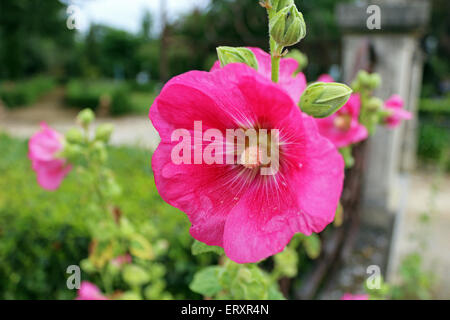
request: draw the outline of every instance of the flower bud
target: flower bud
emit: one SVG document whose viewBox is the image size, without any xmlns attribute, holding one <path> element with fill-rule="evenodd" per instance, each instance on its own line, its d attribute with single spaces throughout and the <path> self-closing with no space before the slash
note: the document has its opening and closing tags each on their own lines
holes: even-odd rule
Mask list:
<svg viewBox="0 0 450 320">
<path fill-rule="evenodd" d="M 94 112 L 90 109 L 84 109 L 79 113 L 77 117 L 77 121 L 84 127 L 86 127 L 95 120 L 95 116 Z"/>
<path fill-rule="evenodd" d="M 66 144 L 63 151 L 61 155 L 62 157 L 67 159 L 72 163 L 78 161 L 78 159 L 82 156 L 83 152 L 83 149 L 77 144 L 72 144 L 68 143 L 70 144 Z"/>
<path fill-rule="evenodd" d="M 111 124 L 102 124 L 104 125 L 100 125 L 96 130 L 95 139 L 98 140 L 102 141 L 106 143 L 109 142 L 111 136 L 114 130 L 114 126 Z"/>
<path fill-rule="evenodd" d="M 370 98 L 367 104 L 367 110 L 370 112 L 376 112 L 382 108 L 384 102 L 380 99 L 375 97 L 371 97 L 373 98 Z"/>
<path fill-rule="evenodd" d="M 293 5 L 294 5 L 294 0 L 271 0 L 271 5 L 273 10 L 274 8 L 275 12 L 279 12 L 280 11 L 286 7 Z"/>
<path fill-rule="evenodd" d="M 306 35 L 306 27 L 305 22 L 301 13 L 297 9 L 295 5 L 290 5 L 292 6 L 286 7 L 277 13 L 270 22 L 270 34 L 278 45 L 285 47 L 294 45 L 301 41 Z"/>
<path fill-rule="evenodd" d="M 317 82 L 307 87 L 301 98 L 300 105 L 301 110 L 307 114 L 316 118 L 324 118 L 330 116 L 341 108 L 349 99 L 352 91 L 348 86 L 338 83 L 329 83 Z"/>
<path fill-rule="evenodd" d="M 371 73 L 368 84 L 371 89 L 375 89 L 379 87 L 381 83 L 381 76 L 377 73 L 373 73 L 372 75 Z"/>
<path fill-rule="evenodd" d="M 71 128 L 65 135 L 67 142 L 75 144 L 80 144 L 83 142 L 84 138 L 83 133 L 77 128 Z"/>
<path fill-rule="evenodd" d="M 232 63 L 243 63 L 257 70 L 258 70 L 258 63 L 256 58 L 254 54 L 250 49 L 243 47 L 227 47 L 223 46 L 217 48 L 218 57 L 222 67 Z"/>
</svg>

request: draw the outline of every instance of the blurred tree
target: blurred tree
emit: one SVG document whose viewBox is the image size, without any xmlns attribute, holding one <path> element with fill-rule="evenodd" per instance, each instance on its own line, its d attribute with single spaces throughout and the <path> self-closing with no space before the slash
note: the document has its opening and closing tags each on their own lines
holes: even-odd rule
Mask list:
<svg viewBox="0 0 450 320">
<path fill-rule="evenodd" d="M 170 26 L 170 72 L 172 76 L 190 69 L 204 69 L 210 67 L 215 58 L 215 48 L 220 45 L 237 46 L 256 46 L 268 50 L 267 31 L 267 22 L 266 11 L 258 5 L 257 0 L 212 0 L 205 12 L 195 11 L 183 17 Z M 337 3 L 349 0 L 325 0 L 303 1 L 296 0 L 295 2 L 304 15 L 308 30 L 307 38 L 296 47 L 309 55 L 311 61 L 308 73 L 312 79 L 321 73 L 326 72 L 331 65 L 340 63 L 340 34 L 334 18 L 334 8 Z M 186 60 L 180 63 L 180 58 L 184 58 Z"/>
<path fill-rule="evenodd" d="M 424 86 L 422 94 L 423 96 L 428 97 L 443 94 L 450 91 L 450 62 L 448 57 L 450 56 L 450 21 L 447 14 L 450 12 L 450 1 L 446 0 L 432 0 L 432 4 L 433 8 L 429 32 L 425 38 L 424 45 L 427 56 L 424 72 Z"/>
<path fill-rule="evenodd" d="M 47 71 L 59 76 L 62 70 L 67 63 L 74 45 L 74 32 L 70 32 L 66 26 L 65 5 L 57 0 L 42 1 L 38 0 L 0 0 L 0 47 L 4 49 L 0 50 L 0 78 L 17 78 L 36 73 Z"/>
</svg>

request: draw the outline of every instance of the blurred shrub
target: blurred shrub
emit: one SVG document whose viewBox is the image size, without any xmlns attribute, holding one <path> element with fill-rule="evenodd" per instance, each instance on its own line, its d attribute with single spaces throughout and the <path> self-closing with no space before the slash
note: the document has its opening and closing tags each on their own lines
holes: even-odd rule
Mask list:
<svg viewBox="0 0 450 320">
<path fill-rule="evenodd" d="M 130 85 L 124 82 L 102 81 L 73 80 L 68 83 L 66 90 L 66 103 L 70 106 L 81 108 L 90 108 L 94 110 L 98 109 L 102 97 L 109 96 L 110 102 L 109 111 L 111 115 L 121 115 L 129 113 L 147 113 L 156 95 L 153 90 L 149 90 L 148 93 L 143 93 L 144 89 L 140 87 L 139 92 L 131 91 L 138 85 Z"/>
<path fill-rule="evenodd" d="M 0 84 L 0 99 L 5 103 L 7 107 L 12 108 L 31 104 L 37 101 L 38 99 L 49 91 L 54 88 L 55 82 L 53 78 L 45 76 L 38 76 L 33 78 L 26 80 L 14 82 L 4 82 Z"/>
<path fill-rule="evenodd" d="M 75 297 L 76 292 L 66 289 L 66 268 L 70 265 L 77 265 L 88 255 L 89 243 L 87 223 L 91 217 L 86 207 L 87 199 L 78 198 L 79 185 L 75 176 L 66 180 L 56 193 L 44 192 L 37 184 L 28 159 L 26 142 L 0 134 L 0 181 L 0 270 L 0 299 L 70 299 Z M 164 265 L 166 288 L 176 298 L 182 299 L 187 298 L 193 299 L 202 297 L 190 291 L 188 286 L 196 272 L 202 267 L 215 262 L 215 257 L 207 254 L 196 257 L 191 256 L 192 238 L 189 234 L 189 222 L 185 215 L 163 202 L 156 190 L 150 165 L 151 151 L 132 148 L 110 148 L 109 166 L 115 173 L 119 184 L 129 191 L 118 199 L 118 205 L 134 226 L 140 226 L 150 219 L 161 238 L 168 240 L 169 248 L 166 254 L 160 257 L 158 262 Z M 88 275 L 82 274 L 83 279 Z"/>
<path fill-rule="evenodd" d="M 446 153 L 450 153 L 450 97 L 438 99 L 422 99 L 420 105 L 420 110 L 418 154 L 422 161 L 436 163 L 444 157 Z M 450 158 L 445 165 L 450 172 Z"/>
</svg>

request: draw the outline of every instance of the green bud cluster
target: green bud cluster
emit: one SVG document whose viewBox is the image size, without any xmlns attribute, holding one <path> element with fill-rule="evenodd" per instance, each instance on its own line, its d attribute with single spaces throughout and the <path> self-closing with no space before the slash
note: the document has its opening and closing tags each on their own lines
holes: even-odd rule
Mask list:
<svg viewBox="0 0 450 320">
<path fill-rule="evenodd" d="M 376 89 L 380 86 L 381 82 L 381 78 L 379 74 L 375 73 L 370 74 L 364 70 L 359 72 L 355 80 L 352 84 L 352 87 L 355 92 L 360 92 L 365 90 L 372 91 Z"/>
</svg>

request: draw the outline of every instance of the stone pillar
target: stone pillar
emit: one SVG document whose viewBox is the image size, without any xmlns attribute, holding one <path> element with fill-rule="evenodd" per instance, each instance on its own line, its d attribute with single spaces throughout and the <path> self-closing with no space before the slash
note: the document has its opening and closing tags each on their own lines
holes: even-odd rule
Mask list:
<svg viewBox="0 0 450 320">
<path fill-rule="evenodd" d="M 428 0 L 373 0 L 354 4 L 340 4 L 337 8 L 337 16 L 339 24 L 344 33 L 343 42 L 343 67 L 344 81 L 350 84 L 360 69 L 379 73 L 383 80 L 382 85 L 375 94 L 385 100 L 393 94 L 399 94 L 405 101 L 407 109 L 417 116 L 417 102 L 421 89 L 423 64 L 419 41 L 419 36 L 428 23 L 430 8 Z M 379 127 L 376 134 L 369 140 L 366 175 L 364 181 L 362 208 L 362 219 L 364 224 L 385 228 L 391 228 L 393 219 L 399 208 L 400 189 L 399 178 L 402 171 L 414 168 L 416 133 L 416 119 L 395 130 Z M 368 5 L 376 5 L 380 8 L 381 18 L 381 30 L 368 30 L 367 21 L 370 15 L 367 11 Z"/>
</svg>

